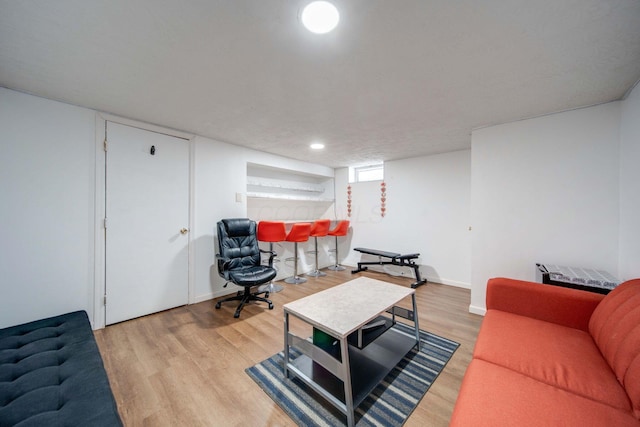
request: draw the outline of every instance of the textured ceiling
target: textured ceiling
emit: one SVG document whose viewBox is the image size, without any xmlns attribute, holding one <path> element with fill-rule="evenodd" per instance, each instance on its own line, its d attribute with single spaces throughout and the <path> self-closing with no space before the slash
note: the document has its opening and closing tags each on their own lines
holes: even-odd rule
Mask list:
<svg viewBox="0 0 640 427">
<path fill-rule="evenodd" d="M 304 30 L 298 19 L 299 11 L 309 0 L 0 0 L 0 86 L 268 152 L 335 167 L 362 164 L 470 148 L 471 129 L 621 99 L 640 77 L 640 1 L 636 0 L 441 0 L 333 0 L 342 15 L 339 26 L 331 34 L 317 35 Z M 317 140 L 327 144 L 323 153 L 311 153 L 308 144 Z"/>
</svg>

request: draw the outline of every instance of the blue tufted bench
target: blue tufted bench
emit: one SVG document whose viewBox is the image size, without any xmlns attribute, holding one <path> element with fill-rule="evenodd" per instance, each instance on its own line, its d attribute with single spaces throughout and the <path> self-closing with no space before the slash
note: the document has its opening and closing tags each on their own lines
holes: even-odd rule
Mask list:
<svg viewBox="0 0 640 427">
<path fill-rule="evenodd" d="M 0 426 L 122 426 L 102 361 L 86 312 L 78 311 L 0 330 Z"/>
</svg>

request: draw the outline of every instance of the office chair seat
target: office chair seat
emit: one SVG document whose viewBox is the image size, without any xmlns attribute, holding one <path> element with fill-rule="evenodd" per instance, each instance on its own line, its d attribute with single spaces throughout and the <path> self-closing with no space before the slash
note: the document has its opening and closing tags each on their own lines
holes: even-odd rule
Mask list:
<svg viewBox="0 0 640 427">
<path fill-rule="evenodd" d="M 263 284 L 275 278 L 277 273 L 273 268 L 265 266 L 254 266 L 239 270 L 229 271 L 229 277 L 232 282 L 240 286 L 255 286 Z"/>
</svg>

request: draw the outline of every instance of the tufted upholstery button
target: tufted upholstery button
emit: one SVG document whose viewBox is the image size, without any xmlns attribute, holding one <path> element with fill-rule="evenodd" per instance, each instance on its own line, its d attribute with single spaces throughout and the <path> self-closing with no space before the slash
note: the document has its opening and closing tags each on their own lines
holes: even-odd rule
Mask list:
<svg viewBox="0 0 640 427">
<path fill-rule="evenodd" d="M 75 312 L 68 314 L 0 330 L 0 425 L 67 425 L 122 426 L 90 324 L 85 312 Z"/>
</svg>

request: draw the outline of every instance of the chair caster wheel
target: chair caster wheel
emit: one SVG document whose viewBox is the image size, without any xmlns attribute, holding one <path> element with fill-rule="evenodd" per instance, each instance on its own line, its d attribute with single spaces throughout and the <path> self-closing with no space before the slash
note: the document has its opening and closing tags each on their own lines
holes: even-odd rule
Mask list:
<svg viewBox="0 0 640 427">
<path fill-rule="evenodd" d="M 235 312 L 234 314 L 234 318 L 239 318 L 240 316 L 240 312 Z"/>
<path fill-rule="evenodd" d="M 216 303 L 215 307 L 216 309 L 220 309 L 221 307 L 221 303 L 219 302 L 217 303 Z"/>
<path fill-rule="evenodd" d="M 266 292 L 265 294 L 265 298 L 269 298 L 269 294 L 270 296 L 269 292 Z"/>
<path fill-rule="evenodd" d="M 270 309 L 268 310 L 272 310 L 274 308 L 273 304 L 269 304 L 268 308 Z"/>
</svg>

